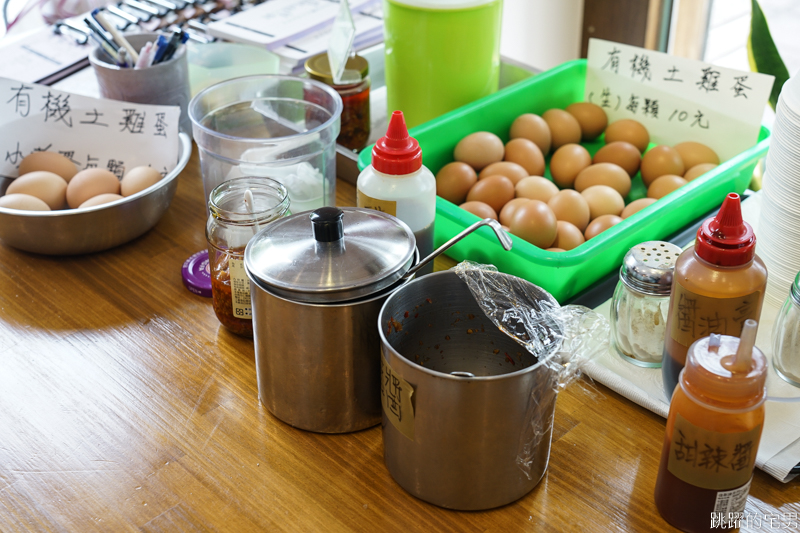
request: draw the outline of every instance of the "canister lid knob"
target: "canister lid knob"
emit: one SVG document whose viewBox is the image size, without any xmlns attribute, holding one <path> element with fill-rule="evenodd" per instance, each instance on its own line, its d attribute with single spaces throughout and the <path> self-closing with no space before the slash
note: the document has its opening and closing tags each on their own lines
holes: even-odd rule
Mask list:
<svg viewBox="0 0 800 533">
<path fill-rule="evenodd" d="M 310 217 L 313 227 L 313 232 L 315 240 L 319 242 L 335 242 L 343 239 L 343 222 L 342 224 L 343 211 L 336 207 L 323 207 L 315 210 L 311 213 Z"/>
</svg>

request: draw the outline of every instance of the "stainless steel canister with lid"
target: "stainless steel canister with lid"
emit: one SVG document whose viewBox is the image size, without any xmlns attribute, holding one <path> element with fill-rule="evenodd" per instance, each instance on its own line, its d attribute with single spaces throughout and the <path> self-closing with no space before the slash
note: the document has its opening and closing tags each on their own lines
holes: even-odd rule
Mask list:
<svg viewBox="0 0 800 533">
<path fill-rule="evenodd" d="M 658 241 L 648 241 L 632 247 L 625 256 L 620 272 L 620 280 L 617 286 L 612 300 L 610 316 L 613 343 L 618 353 L 626 360 L 639 366 L 656 368 L 661 366 L 666 328 L 666 324 L 675 263 L 681 253 L 681 249 L 674 244 Z"/>
<path fill-rule="evenodd" d="M 250 280 L 258 388 L 261 401 L 276 417 L 297 428 L 324 433 L 341 433 L 359 430 L 378 424 L 381 419 L 380 386 L 380 340 L 376 326 L 378 314 L 385 299 L 396 289 L 412 279 L 405 276 L 418 258 L 413 232 L 397 218 L 374 210 L 326 207 L 275 221 L 252 238 L 245 251 L 245 269 Z"/>
</svg>

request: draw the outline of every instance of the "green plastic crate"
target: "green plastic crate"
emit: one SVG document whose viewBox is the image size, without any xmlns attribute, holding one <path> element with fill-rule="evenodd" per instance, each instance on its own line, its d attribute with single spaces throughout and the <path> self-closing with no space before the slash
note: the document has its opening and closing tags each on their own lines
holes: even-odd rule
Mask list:
<svg viewBox="0 0 800 533">
<path fill-rule="evenodd" d="M 720 205 L 729 192 L 741 193 L 749 186 L 754 165 L 767 153 L 770 131 L 762 126 L 757 144 L 697 179 L 571 251 L 563 252 L 548 252 L 512 235 L 513 250 L 505 252 L 489 228 L 482 228 L 452 247 L 446 254 L 459 261 L 468 260 L 495 265 L 499 270 L 525 279 L 546 289 L 559 301 L 563 302 L 589 287 L 619 267 L 626 252 L 640 242 L 662 239 L 684 227 L 702 214 Z M 569 104 L 583 101 L 586 72 L 586 60 L 575 60 L 525 80 L 412 129 L 410 133 L 419 141 L 423 154 L 423 162 L 435 174 L 443 166 L 453 160 L 453 151 L 459 140 L 468 134 L 478 131 L 491 131 L 507 142 L 510 125 L 517 116 L 524 113 L 540 114 L 551 108 L 565 109 Z M 437 196 L 435 239 L 437 247 L 479 219 L 476 216 Z M 645 196 L 646 190 L 638 173 L 626 202 Z M 371 163 L 371 146 L 362 151 L 358 161 L 361 170 Z M 604 144 L 601 140 L 583 145 L 593 154 Z"/>
</svg>

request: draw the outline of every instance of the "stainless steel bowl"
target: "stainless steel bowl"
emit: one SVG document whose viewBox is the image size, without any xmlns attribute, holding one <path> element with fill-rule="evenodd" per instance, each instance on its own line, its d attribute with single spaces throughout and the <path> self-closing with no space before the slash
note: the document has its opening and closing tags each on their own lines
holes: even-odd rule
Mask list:
<svg viewBox="0 0 800 533">
<path fill-rule="evenodd" d="M 177 188 L 177 178 L 188 162 L 192 148 L 189 136 L 180 132 L 179 160 L 175 168 L 156 184 L 132 196 L 103 205 L 86 208 L 41 212 L 21 211 L 0 207 L 0 239 L 4 244 L 25 251 L 49 255 L 75 255 L 102 251 L 125 243 L 145 233 L 158 222 L 169 206 Z M 3 194 L 8 184 L 3 184 Z"/>
</svg>

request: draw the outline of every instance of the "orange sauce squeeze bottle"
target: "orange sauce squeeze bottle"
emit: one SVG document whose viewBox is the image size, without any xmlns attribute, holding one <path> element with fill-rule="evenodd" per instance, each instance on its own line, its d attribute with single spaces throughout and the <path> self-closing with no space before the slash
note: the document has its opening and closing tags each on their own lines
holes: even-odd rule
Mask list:
<svg viewBox="0 0 800 533">
<path fill-rule="evenodd" d="M 655 503 L 660 514 L 669 523 L 685 532 L 710 532 L 731 531 L 742 522 L 764 420 L 766 391 L 767 362 L 763 353 L 754 345 L 757 323 L 749 318 L 743 329 L 741 340 L 731 336 L 714 334 L 694 342 L 689 350 L 686 367 L 681 371 L 679 384 L 672 397 L 655 491 Z"/>
<path fill-rule="evenodd" d="M 678 382 L 678 376 L 685 363 L 688 349 L 696 340 L 714 333 L 739 337 L 746 319 L 760 319 L 767 278 L 767 268 L 755 252 L 756 237 L 751 226 L 742 220 L 739 194 L 729 193 L 716 217 L 706 220 L 698 230 L 695 245 L 684 251 L 675 263 L 662 362 L 662 376 L 666 397 L 670 398 Z"/>
</svg>

